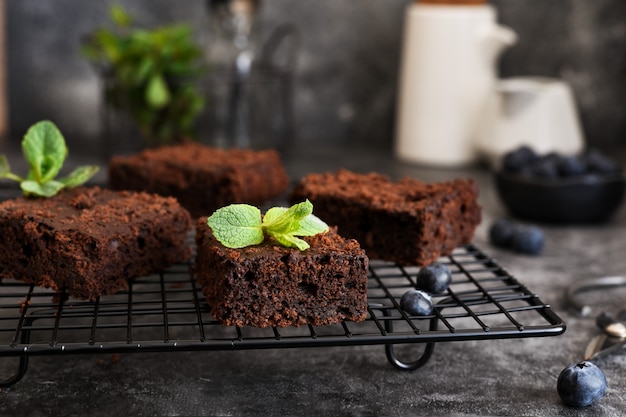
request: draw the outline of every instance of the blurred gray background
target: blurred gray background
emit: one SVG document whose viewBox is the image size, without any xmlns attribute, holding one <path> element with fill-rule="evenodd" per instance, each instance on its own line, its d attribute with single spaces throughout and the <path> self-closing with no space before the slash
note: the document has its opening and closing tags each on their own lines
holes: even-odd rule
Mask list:
<svg viewBox="0 0 626 417">
<path fill-rule="evenodd" d="M 393 138 L 395 105 L 404 12 L 410 0 L 263 0 L 258 20 L 260 27 L 259 38 L 264 39 L 273 27 L 285 23 L 293 23 L 301 35 L 294 86 L 295 141 L 302 142 L 342 143 L 390 149 Z M 495 0 L 500 22 L 513 28 L 520 35 L 517 45 L 505 52 L 500 63 L 500 76 L 537 75 L 563 78 L 572 85 L 580 111 L 587 142 L 594 147 L 607 148 L 626 144 L 626 2 L 622 0 Z M 6 0 L 5 11 L 7 37 L 6 58 L 8 81 L 9 138 L 17 142 L 32 123 L 45 118 L 54 120 L 65 134 L 70 147 L 89 150 L 99 138 L 101 126 L 99 84 L 98 74 L 79 54 L 79 43 L 83 35 L 108 23 L 111 1 L 87 2 L 80 0 Z M 144 25 L 185 21 L 193 25 L 198 39 L 207 49 L 211 47 L 209 11 L 205 0 L 118 0 Z"/>
</svg>

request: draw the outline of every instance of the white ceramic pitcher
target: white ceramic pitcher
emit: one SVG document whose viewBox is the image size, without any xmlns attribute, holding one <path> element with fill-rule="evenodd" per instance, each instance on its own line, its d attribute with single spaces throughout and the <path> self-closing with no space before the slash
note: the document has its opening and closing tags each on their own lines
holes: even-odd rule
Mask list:
<svg viewBox="0 0 626 417">
<path fill-rule="evenodd" d="M 501 158 L 504 154 L 523 145 L 530 146 L 536 153 L 543 154 L 554 152 L 565 154 L 578 154 L 584 149 L 585 142 L 572 89 L 564 80 L 544 77 L 514 77 L 499 81 L 491 94 L 484 112 L 476 144 L 477 151 L 492 167 L 497 168 Z"/>
<path fill-rule="evenodd" d="M 459 6 L 455 5 L 434 5 L 414 3 L 407 6 L 398 99 L 398 111 L 394 152 L 399 159 L 410 162 L 443 166 L 453 166 L 473 163 L 479 158 L 474 145 L 476 132 L 485 103 L 496 82 L 496 61 L 501 51 L 516 42 L 516 34 L 510 29 L 496 24 L 496 10 L 490 5 Z"/>
</svg>

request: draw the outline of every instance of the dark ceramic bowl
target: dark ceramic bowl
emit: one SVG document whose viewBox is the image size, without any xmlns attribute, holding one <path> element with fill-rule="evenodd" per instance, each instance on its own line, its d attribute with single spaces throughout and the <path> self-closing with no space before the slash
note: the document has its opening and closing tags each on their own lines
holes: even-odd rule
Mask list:
<svg viewBox="0 0 626 417">
<path fill-rule="evenodd" d="M 553 179 L 528 178 L 520 175 L 498 172 L 495 176 L 496 188 L 500 198 L 512 215 L 523 219 L 540 222 L 565 224 L 584 223 L 596 223 L 608 220 L 621 204 L 625 193 L 626 180 L 622 173 L 608 174 L 592 174 L 576 177 Z"/>
</svg>

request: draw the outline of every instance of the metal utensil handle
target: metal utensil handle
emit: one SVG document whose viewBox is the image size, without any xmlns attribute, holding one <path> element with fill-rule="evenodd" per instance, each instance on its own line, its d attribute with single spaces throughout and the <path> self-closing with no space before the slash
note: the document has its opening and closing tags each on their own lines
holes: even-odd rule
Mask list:
<svg viewBox="0 0 626 417">
<path fill-rule="evenodd" d="M 626 286 L 626 277 L 618 276 L 612 277 L 591 278 L 579 281 L 570 286 L 565 293 L 566 302 L 572 307 L 577 310 L 580 315 L 584 317 L 591 315 L 591 306 L 585 304 L 584 301 L 578 299 L 577 295 L 584 292 L 609 288 L 614 287 Z"/>
</svg>

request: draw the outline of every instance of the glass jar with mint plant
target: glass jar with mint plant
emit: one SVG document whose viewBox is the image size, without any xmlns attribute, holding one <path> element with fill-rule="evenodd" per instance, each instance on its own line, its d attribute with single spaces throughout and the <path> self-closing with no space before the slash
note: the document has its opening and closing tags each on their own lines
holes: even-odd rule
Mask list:
<svg viewBox="0 0 626 417">
<path fill-rule="evenodd" d="M 191 28 L 184 24 L 173 24 L 147 29 L 135 25 L 131 16 L 120 6 L 111 7 L 111 17 L 114 27 L 96 29 L 85 38 L 82 44 L 82 54 L 96 66 L 102 77 L 104 133 L 106 152 L 110 154 L 135 152 L 142 147 L 154 147 L 196 138 L 195 125 L 205 106 L 205 99 L 200 86 L 201 77 L 207 70 L 202 49 L 194 40 Z"/>
</svg>

